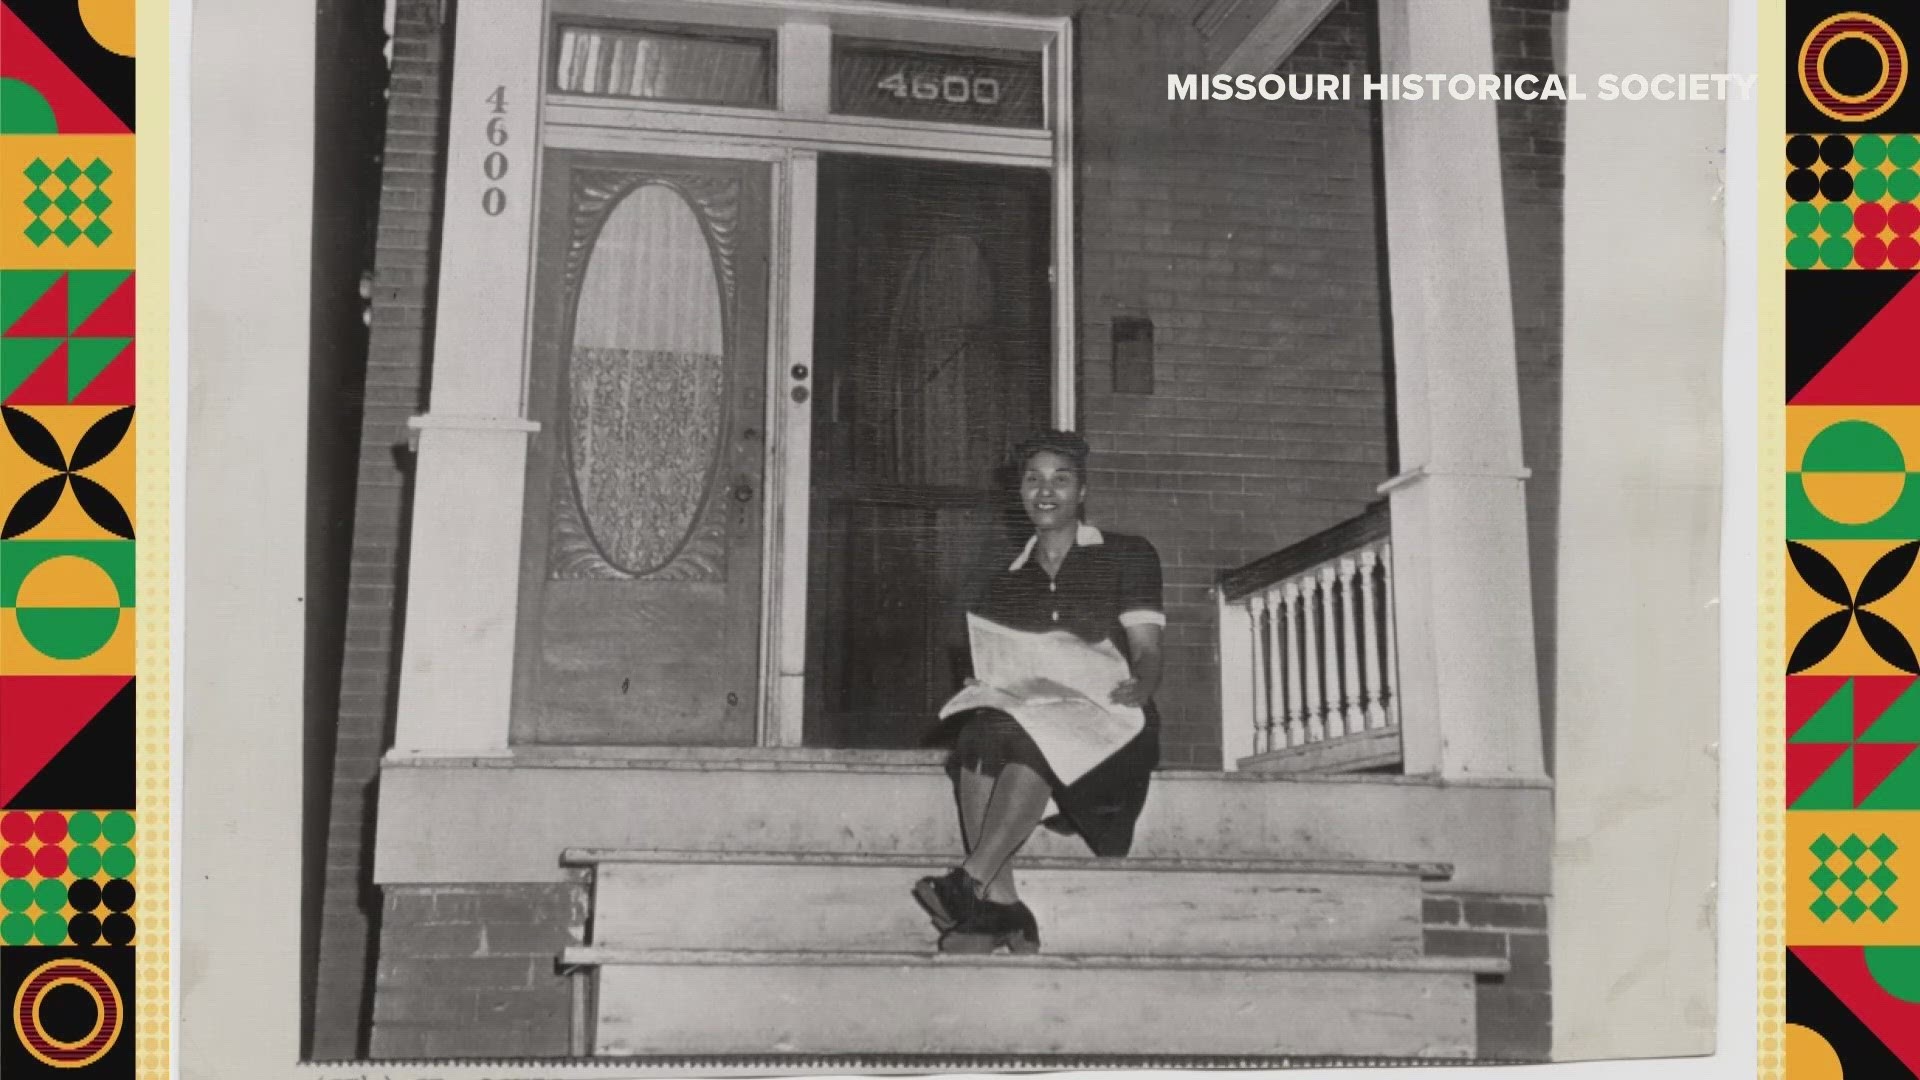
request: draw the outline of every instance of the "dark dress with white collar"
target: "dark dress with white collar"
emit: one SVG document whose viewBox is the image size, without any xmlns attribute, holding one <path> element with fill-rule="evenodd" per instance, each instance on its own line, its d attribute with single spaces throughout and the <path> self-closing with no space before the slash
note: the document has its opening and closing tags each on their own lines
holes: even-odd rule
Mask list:
<svg viewBox="0 0 1920 1080">
<path fill-rule="evenodd" d="M 1140 624 L 1165 625 L 1160 561 L 1154 547 L 1142 537 L 1103 531 L 1082 523 L 1074 545 L 1051 578 L 1034 551 L 1036 538 L 1004 569 L 987 580 L 968 607 L 974 614 L 1020 631 L 1041 632 L 1064 629 L 1089 642 L 1112 640 L 1123 656 L 1131 657 L 1125 627 Z M 1018 722 L 998 710 L 977 710 L 963 715 L 950 770 L 970 769 L 996 775 L 1000 766 L 1011 761 L 1027 765 L 1048 779 L 1059 814 L 1043 823 L 1058 832 L 1079 835 L 1098 857 L 1124 857 L 1131 848 L 1135 823 L 1146 796 L 1152 770 L 1158 764 L 1160 720 L 1154 703 L 1144 706 L 1145 726 L 1133 740 L 1071 785 L 1062 785 Z"/>
</svg>

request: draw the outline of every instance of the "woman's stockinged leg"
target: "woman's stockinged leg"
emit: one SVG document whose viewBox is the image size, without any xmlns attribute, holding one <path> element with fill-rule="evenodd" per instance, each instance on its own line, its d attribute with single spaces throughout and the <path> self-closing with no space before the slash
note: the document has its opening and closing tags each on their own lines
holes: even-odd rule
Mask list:
<svg viewBox="0 0 1920 1080">
<path fill-rule="evenodd" d="M 982 826 L 975 835 L 969 837 L 969 855 L 961 867 L 976 880 L 1001 887 L 1001 893 L 1011 901 L 1012 884 L 1010 872 L 1003 887 L 998 880 L 1011 858 L 1024 844 L 1039 824 L 1051 795 L 1047 781 L 1035 771 L 1023 765 L 1010 763 L 1002 768 L 986 807 Z"/>
<path fill-rule="evenodd" d="M 987 811 L 996 786 L 995 778 L 985 773 L 963 768 L 956 779 L 956 789 L 966 850 L 970 853 L 979 843 L 984 833 Z M 998 903 L 1012 904 L 1019 900 L 1011 865 L 1004 865 L 999 874 L 987 884 L 986 897 Z"/>
</svg>

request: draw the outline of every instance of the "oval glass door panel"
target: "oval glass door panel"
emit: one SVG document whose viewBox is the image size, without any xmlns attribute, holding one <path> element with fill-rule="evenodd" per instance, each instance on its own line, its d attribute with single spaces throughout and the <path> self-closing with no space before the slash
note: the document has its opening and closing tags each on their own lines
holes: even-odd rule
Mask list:
<svg viewBox="0 0 1920 1080">
<path fill-rule="evenodd" d="M 610 213 L 596 241 L 580 287 L 566 387 L 569 469 L 580 515 L 602 559 L 621 576 L 644 577 L 669 565 L 687 544 L 709 499 L 722 449 L 726 404 L 725 303 L 709 243 L 692 207 L 673 186 L 647 183 L 626 195 Z"/>
</svg>

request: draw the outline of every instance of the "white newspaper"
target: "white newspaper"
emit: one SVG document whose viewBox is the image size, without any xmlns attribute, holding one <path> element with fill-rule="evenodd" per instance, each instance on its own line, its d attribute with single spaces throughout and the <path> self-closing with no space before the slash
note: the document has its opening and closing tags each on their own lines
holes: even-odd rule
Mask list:
<svg viewBox="0 0 1920 1080">
<path fill-rule="evenodd" d="M 1126 659 L 1109 640 L 1091 644 L 1067 632 L 1032 633 L 1017 631 L 969 613 L 968 622 L 975 681 L 947 702 L 938 715 L 943 718 L 974 708 L 996 708 L 1010 714 L 1024 727 L 1062 783 L 1073 783 L 1132 740 L 1145 726 L 1143 710 L 1114 704 L 1109 698 L 1114 689 L 1132 676 Z"/>
</svg>

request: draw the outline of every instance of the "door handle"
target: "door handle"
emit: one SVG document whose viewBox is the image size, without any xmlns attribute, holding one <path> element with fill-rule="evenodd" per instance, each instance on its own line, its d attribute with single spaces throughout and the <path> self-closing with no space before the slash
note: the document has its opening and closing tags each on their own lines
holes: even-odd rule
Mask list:
<svg viewBox="0 0 1920 1080">
<path fill-rule="evenodd" d="M 744 478 L 736 481 L 730 490 L 731 495 L 736 501 L 744 504 L 752 500 L 755 493 L 751 483 Z"/>
</svg>

